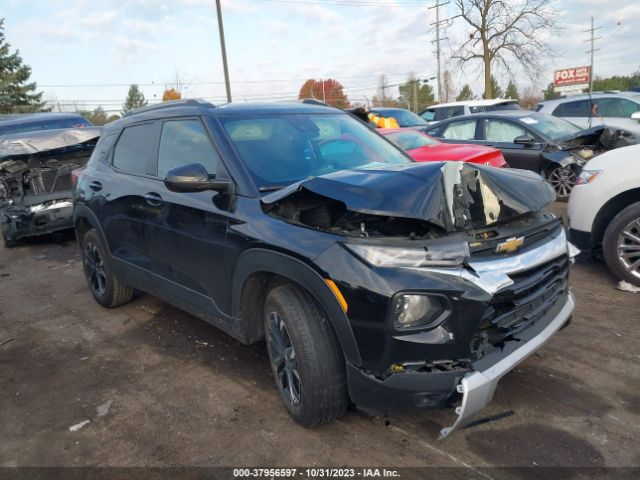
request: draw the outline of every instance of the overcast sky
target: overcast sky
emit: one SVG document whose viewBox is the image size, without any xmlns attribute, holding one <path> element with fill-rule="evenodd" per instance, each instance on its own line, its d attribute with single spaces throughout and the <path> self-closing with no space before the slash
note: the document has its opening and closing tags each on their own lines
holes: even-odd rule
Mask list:
<svg viewBox="0 0 640 480">
<path fill-rule="evenodd" d="M 69 107 L 92 108 L 100 104 L 107 110 L 119 111 L 129 83 L 138 83 L 149 100 L 160 99 L 165 84 L 172 82 L 176 75 L 188 82 L 187 95 L 206 98 L 217 103 L 224 102 L 225 94 L 214 0 L 3 0 L 6 38 L 32 68 L 32 76 L 49 100 L 55 100 Z M 335 78 L 341 82 L 351 100 L 360 101 L 375 94 L 379 74 L 386 73 L 391 84 L 401 83 L 411 71 L 424 78 L 436 74 L 436 61 L 432 41 L 436 35 L 429 24 L 435 21 L 434 11 L 427 8 L 433 0 L 223 0 L 223 13 L 234 102 L 267 99 L 295 99 L 305 78 Z M 542 88 L 551 81 L 554 68 L 588 65 L 586 33 L 592 14 L 600 27 L 595 66 L 596 76 L 628 75 L 640 68 L 640 0 L 554 0 L 552 7 L 564 29 L 550 41 L 557 52 L 553 57 L 544 59 L 546 71 L 537 78 L 520 77 L 516 80 L 521 88 L 533 84 Z M 463 73 L 454 65 L 449 65 L 457 88 L 468 82 L 477 95 L 483 91 L 479 68 L 467 68 Z M 457 21 L 446 30 L 449 41 L 443 44 L 445 51 L 466 32 L 463 22 Z M 442 16 L 452 16 L 453 10 L 450 5 L 443 8 Z"/>
</svg>

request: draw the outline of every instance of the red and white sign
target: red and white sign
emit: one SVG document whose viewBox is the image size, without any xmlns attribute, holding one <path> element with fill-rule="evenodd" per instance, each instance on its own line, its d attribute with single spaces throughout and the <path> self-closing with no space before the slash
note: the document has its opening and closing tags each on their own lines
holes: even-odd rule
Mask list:
<svg viewBox="0 0 640 480">
<path fill-rule="evenodd" d="M 582 67 L 577 67 L 558 70 L 554 71 L 554 87 L 574 87 L 588 85 L 590 81 L 590 66 L 584 66 Z"/>
</svg>

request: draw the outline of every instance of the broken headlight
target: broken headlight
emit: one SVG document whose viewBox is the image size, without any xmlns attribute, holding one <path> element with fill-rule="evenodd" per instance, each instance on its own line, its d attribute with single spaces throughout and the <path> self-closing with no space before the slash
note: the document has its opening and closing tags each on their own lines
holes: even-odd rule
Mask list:
<svg viewBox="0 0 640 480">
<path fill-rule="evenodd" d="M 400 330 L 434 327 L 442 321 L 445 310 L 445 305 L 443 299 L 439 296 L 416 294 L 401 294 L 396 296 L 393 305 L 393 325 L 395 329 Z"/>
<path fill-rule="evenodd" d="M 595 180 L 602 174 L 602 170 L 582 170 L 577 180 L 576 185 L 583 185 L 591 183 Z"/>
<path fill-rule="evenodd" d="M 366 245 L 349 243 L 344 245 L 351 251 L 373 266 L 382 267 L 423 267 L 427 266 L 436 267 L 447 267 L 460 266 L 469 256 L 469 247 L 467 242 L 457 242 L 430 246 L 426 248 L 410 248 Z"/>
</svg>

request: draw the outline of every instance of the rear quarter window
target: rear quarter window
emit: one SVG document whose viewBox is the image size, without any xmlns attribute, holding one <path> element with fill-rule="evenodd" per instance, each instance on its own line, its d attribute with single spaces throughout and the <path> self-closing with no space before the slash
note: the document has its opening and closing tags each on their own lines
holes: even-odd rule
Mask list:
<svg viewBox="0 0 640 480">
<path fill-rule="evenodd" d="M 114 149 L 113 160 L 113 166 L 120 170 L 127 173 L 143 175 L 155 175 L 157 170 L 158 136 L 159 138 L 159 122 L 149 123 L 134 125 L 125 128 L 122 132 L 118 140 Z"/>
</svg>

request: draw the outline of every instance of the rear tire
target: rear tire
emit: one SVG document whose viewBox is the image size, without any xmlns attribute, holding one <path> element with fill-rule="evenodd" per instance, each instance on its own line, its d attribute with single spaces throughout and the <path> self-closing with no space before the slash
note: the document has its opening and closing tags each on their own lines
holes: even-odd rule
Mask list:
<svg viewBox="0 0 640 480">
<path fill-rule="evenodd" d="M 610 223 L 605 232 L 603 240 L 603 254 L 606 264 L 614 275 L 619 278 L 640 287 L 640 201 L 623 209 Z"/>
<path fill-rule="evenodd" d="M 282 284 L 271 289 L 266 298 L 264 312 L 265 334 L 269 357 L 277 387 L 286 409 L 292 418 L 305 427 L 313 427 L 328 423 L 345 413 L 348 405 L 348 398 L 345 363 L 340 346 L 326 315 L 307 291 L 293 284 Z"/>
<path fill-rule="evenodd" d="M 130 301 L 134 292 L 132 288 L 122 284 L 113 272 L 109 263 L 109 258 L 106 249 L 102 243 L 95 229 L 90 229 L 81 240 L 84 271 L 91 292 L 97 302 L 106 307 L 111 308 L 121 305 Z"/>
</svg>

